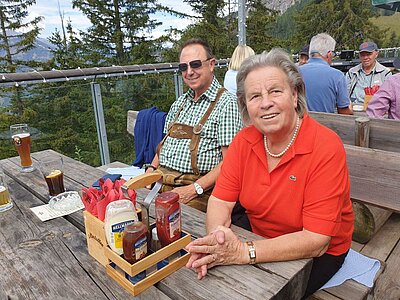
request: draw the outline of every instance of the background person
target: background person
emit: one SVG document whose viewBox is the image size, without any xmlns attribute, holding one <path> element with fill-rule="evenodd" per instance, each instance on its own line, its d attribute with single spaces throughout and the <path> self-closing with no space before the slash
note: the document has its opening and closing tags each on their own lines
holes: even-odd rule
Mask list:
<svg viewBox="0 0 400 300">
<path fill-rule="evenodd" d="M 224 82 L 224 87 L 230 92 L 235 95 L 236 95 L 236 76 L 239 69 L 243 61 L 248 57 L 255 54 L 254 50 L 250 47 L 246 45 L 238 45 L 235 49 L 229 62 L 228 69 L 229 70 L 225 73 Z"/>
<path fill-rule="evenodd" d="M 380 64 L 377 60 L 379 53 L 377 45 L 373 42 L 363 42 L 359 48 L 359 56 L 361 63 L 349 70 L 346 75 L 348 92 L 353 105 L 364 105 L 365 89 L 373 89 L 375 92 L 391 74 L 390 69 Z"/>
<path fill-rule="evenodd" d="M 310 295 L 328 281 L 341 266 L 350 247 L 353 229 L 353 212 L 349 194 L 350 188 L 348 171 L 346 163 L 346 154 L 341 140 L 334 132 L 318 123 L 307 115 L 305 99 L 304 84 L 296 66 L 284 50 L 274 49 L 268 53 L 252 56 L 244 62 L 238 74 L 238 104 L 245 124 L 254 124 L 241 130 L 232 142 L 225 157 L 221 171 L 209 202 L 207 214 L 207 236 L 192 242 L 186 247 L 192 254 L 187 266 L 196 270 L 200 279 L 206 275 L 207 269 L 217 265 L 242 264 L 292 260 L 304 258 L 314 258 L 311 274 L 308 283 L 306 295 Z M 245 209 L 253 232 L 266 238 L 244 243 L 229 229 L 232 208 L 238 199 Z"/>
<path fill-rule="evenodd" d="M 209 194 L 205 193 L 213 187 L 220 170 L 220 164 L 228 146 L 236 134 L 241 129 L 242 124 L 235 96 L 225 91 L 214 76 L 215 59 L 209 46 L 206 42 L 200 39 L 190 39 L 181 46 L 179 69 L 185 82 L 189 87 L 188 91 L 173 103 L 166 118 L 165 129 L 166 136 L 160 143 L 158 152 L 146 172 L 157 170 L 163 174 L 163 191 L 172 190 L 179 194 L 181 202 L 205 211 L 207 207 L 207 203 Z"/>
<path fill-rule="evenodd" d="M 307 63 L 309 58 L 309 45 L 307 44 L 300 50 L 299 55 L 299 59 L 297 65 L 300 66 Z"/>
<path fill-rule="evenodd" d="M 347 90 L 346 81 L 345 77 L 342 72 L 330 66 L 334 55 L 336 42 L 328 33 L 321 33 L 312 37 L 309 48 L 310 58 L 307 63 L 299 67 L 304 80 L 306 92 L 307 106 L 309 111 L 332 113 L 338 112 L 340 114 L 354 114 L 350 108 L 350 102 Z"/>
<path fill-rule="evenodd" d="M 386 115 L 390 119 L 400 120 L 400 73 L 398 73 L 389 77 L 381 86 L 377 92 L 373 95 L 372 99 L 369 103 L 366 111 L 369 116 L 375 118 L 384 118 Z M 394 69 L 400 69 L 400 58 L 396 58 L 393 63 Z"/>
</svg>

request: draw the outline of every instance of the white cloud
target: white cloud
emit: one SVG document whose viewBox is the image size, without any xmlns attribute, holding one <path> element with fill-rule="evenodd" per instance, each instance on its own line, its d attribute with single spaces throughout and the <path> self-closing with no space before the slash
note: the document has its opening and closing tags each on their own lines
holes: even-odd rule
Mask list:
<svg viewBox="0 0 400 300">
<path fill-rule="evenodd" d="M 50 36 L 54 32 L 56 28 L 61 32 L 61 20 L 59 15 L 58 4 L 58 0 L 36 0 L 36 4 L 29 7 L 29 19 L 32 19 L 37 16 L 44 16 L 44 20 L 38 25 L 43 29 L 41 32 L 41 37 L 45 38 Z M 84 15 L 77 9 L 72 9 L 72 0 L 59 0 L 61 11 L 64 15 L 64 25 L 66 25 L 67 20 L 70 19 L 72 23 L 73 28 L 85 31 L 91 26 L 90 22 L 85 15 Z M 180 29 L 184 29 L 187 25 L 191 24 L 193 20 L 189 19 L 179 19 L 169 15 L 157 13 L 151 17 L 164 23 L 154 30 L 152 34 L 155 38 L 165 33 L 164 30 L 172 27 Z M 167 6 L 177 11 L 191 15 L 194 14 L 190 6 L 181 0 L 159 0 L 160 4 Z"/>
</svg>

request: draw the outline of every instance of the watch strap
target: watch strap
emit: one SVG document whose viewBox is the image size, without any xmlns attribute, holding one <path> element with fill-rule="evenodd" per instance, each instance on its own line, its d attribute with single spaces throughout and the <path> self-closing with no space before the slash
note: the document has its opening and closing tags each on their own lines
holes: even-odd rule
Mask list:
<svg viewBox="0 0 400 300">
<path fill-rule="evenodd" d="M 246 241 L 247 247 L 248 245 L 248 249 L 250 260 L 250 264 L 255 264 L 256 262 L 256 249 L 254 245 L 253 241 Z"/>
</svg>

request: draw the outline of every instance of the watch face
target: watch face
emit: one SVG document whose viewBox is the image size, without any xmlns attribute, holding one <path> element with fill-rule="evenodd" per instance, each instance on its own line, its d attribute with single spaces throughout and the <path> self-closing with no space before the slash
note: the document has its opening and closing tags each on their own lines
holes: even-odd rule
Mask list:
<svg viewBox="0 0 400 300">
<path fill-rule="evenodd" d="M 194 182 L 195 189 L 198 195 L 199 193 L 199 195 L 203 194 L 203 189 L 199 184 L 195 183 Z"/>
</svg>

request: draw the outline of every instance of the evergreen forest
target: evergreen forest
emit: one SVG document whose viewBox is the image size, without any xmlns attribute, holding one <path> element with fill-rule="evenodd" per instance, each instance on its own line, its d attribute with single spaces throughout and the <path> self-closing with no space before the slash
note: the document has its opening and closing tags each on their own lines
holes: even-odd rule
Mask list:
<svg viewBox="0 0 400 300">
<path fill-rule="evenodd" d="M 34 47 L 36 38 L 40 35 L 40 16 L 28 22 L 24 21 L 34 0 L 0 1 L 0 75 L 28 70 L 65 70 L 69 69 L 146 64 L 165 62 L 177 62 L 180 44 L 193 36 L 208 40 L 216 58 L 229 58 L 238 42 L 238 16 L 234 0 L 182 0 L 192 7 L 193 15 L 184 14 L 159 4 L 157 0 L 73 0 L 73 7 L 85 14 L 92 24 L 87 31 L 76 32 L 70 20 L 65 20 L 60 10 L 60 31 L 56 30 L 47 40 L 53 45 L 51 59 L 45 62 L 21 61 L 18 54 Z M 71 81 L 66 80 L 62 82 L 25 85 L 0 86 L 0 103 L 8 103 L 0 106 L 0 159 L 18 155 L 11 143 L 8 129 L 11 124 L 28 123 L 32 128 L 32 152 L 50 148 L 96 167 L 101 164 L 90 84 L 89 80 Z M 286 48 L 290 53 L 297 53 L 316 33 L 327 32 L 337 40 L 337 49 L 356 49 L 362 41 L 372 40 L 382 47 L 400 47 L 400 36 L 389 28 L 375 25 L 378 16 L 386 16 L 393 13 L 374 8 L 369 0 L 300 0 L 284 13 L 268 9 L 263 0 L 249 0 L 246 22 L 246 42 L 258 53 L 276 47 Z M 166 112 L 175 98 L 174 73 L 165 73 L 95 79 L 101 86 L 105 120 L 111 161 L 120 161 L 130 164 L 134 158 L 134 139 L 126 131 L 127 110 L 139 110 L 155 106 Z M 155 38 L 152 33 L 159 23 L 154 17 L 154 13 L 170 14 L 178 18 L 189 18 L 194 22 L 182 31 L 171 27 L 162 36 Z M 217 67 L 216 76 L 222 82 L 225 70 Z"/>
</svg>

